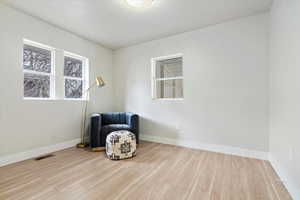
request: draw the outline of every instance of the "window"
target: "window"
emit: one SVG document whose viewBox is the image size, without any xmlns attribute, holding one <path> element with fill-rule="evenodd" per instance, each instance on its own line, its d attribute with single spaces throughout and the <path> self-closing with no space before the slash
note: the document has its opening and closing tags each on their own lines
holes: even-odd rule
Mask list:
<svg viewBox="0 0 300 200">
<path fill-rule="evenodd" d="M 39 43 L 24 39 L 23 42 L 23 60 L 22 64 L 24 81 L 23 82 L 23 98 L 33 100 L 63 99 L 72 100 L 88 100 L 88 93 L 83 93 L 88 87 L 89 80 L 88 79 L 88 59 L 78 55 L 67 52 L 63 50 L 50 47 Z M 55 67 L 55 63 L 60 65 Z M 56 94 L 55 88 L 58 90 Z M 55 68 L 60 69 L 55 71 Z"/>
<path fill-rule="evenodd" d="M 65 95 L 65 99 L 88 99 L 87 94 L 84 94 L 84 92 L 88 87 L 88 59 L 77 55 L 65 52 L 64 61 L 64 81 Z"/>
<path fill-rule="evenodd" d="M 50 47 L 37 43 L 28 40 L 24 40 L 23 49 L 23 68 L 24 80 L 23 84 L 24 92 L 24 98 L 28 98 L 47 99 L 54 97 L 54 77 L 55 79 L 54 72 L 54 49 Z"/>
<path fill-rule="evenodd" d="M 154 99 L 183 99 L 183 59 L 182 54 L 177 54 L 179 55 L 175 55 L 157 58 L 152 58 L 152 95 Z"/>
</svg>

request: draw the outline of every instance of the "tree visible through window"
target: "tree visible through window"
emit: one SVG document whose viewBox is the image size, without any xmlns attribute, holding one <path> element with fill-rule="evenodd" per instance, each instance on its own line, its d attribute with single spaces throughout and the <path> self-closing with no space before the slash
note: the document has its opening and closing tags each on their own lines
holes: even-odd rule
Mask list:
<svg viewBox="0 0 300 200">
<path fill-rule="evenodd" d="M 24 41 L 23 52 L 23 61 L 24 83 L 24 98 L 51 98 L 52 82 L 54 78 L 52 57 L 54 53 L 51 48 L 35 43 L 28 41 Z"/>
<path fill-rule="evenodd" d="M 83 94 L 85 87 L 87 83 L 86 76 L 86 71 L 85 67 L 87 67 L 86 63 L 87 59 L 67 53 L 65 53 L 64 62 L 64 67 L 65 87 L 65 98 L 72 99 L 80 99 L 84 98 Z"/>
<path fill-rule="evenodd" d="M 72 99 L 85 100 L 89 98 L 84 92 L 88 87 L 89 73 L 88 65 L 89 63 L 87 58 L 63 51 L 65 50 L 58 49 L 25 39 L 23 39 L 23 60 L 22 64 L 23 72 L 23 95 L 24 99 L 59 99 L 74 100 Z M 64 91 L 64 93 L 55 93 L 55 88 L 64 88 L 57 91 Z M 55 70 L 55 63 L 62 63 L 63 65 L 57 67 L 58 71 Z"/>
</svg>

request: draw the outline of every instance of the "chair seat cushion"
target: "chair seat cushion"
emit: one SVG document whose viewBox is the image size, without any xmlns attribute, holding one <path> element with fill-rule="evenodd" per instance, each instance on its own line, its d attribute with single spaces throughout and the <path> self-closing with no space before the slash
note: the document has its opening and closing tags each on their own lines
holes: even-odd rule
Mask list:
<svg viewBox="0 0 300 200">
<path fill-rule="evenodd" d="M 130 128 L 130 126 L 126 124 L 112 124 L 108 125 L 102 126 L 103 131 L 108 132 L 110 132 L 112 129 L 112 131 L 125 130 L 129 130 Z"/>
<path fill-rule="evenodd" d="M 121 131 L 116 131 L 109 134 L 106 139 L 106 153 L 109 158 L 113 160 L 119 160 L 123 159 L 130 158 L 136 155 L 136 138 L 134 134 L 128 131 L 123 130 Z"/>
</svg>

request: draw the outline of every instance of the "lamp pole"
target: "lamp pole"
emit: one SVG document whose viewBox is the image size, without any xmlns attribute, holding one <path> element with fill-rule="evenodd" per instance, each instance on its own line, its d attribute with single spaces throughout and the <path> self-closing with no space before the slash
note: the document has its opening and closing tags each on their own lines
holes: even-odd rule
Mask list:
<svg viewBox="0 0 300 200">
<path fill-rule="evenodd" d="M 85 142 L 85 138 L 86 124 L 86 120 L 87 110 L 89 99 L 87 97 L 89 90 L 96 86 L 100 88 L 105 86 L 105 84 L 102 78 L 103 77 L 98 76 L 95 81 L 89 88 L 85 90 L 82 96 L 86 95 L 85 100 L 85 105 L 82 114 L 81 132 L 81 142 L 78 144 L 77 145 L 78 148 L 84 148 L 88 145 Z"/>
</svg>

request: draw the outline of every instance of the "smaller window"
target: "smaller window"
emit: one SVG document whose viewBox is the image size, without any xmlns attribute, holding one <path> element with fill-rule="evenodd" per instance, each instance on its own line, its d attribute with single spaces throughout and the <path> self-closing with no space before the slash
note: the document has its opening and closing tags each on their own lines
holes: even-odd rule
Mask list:
<svg viewBox="0 0 300 200">
<path fill-rule="evenodd" d="M 64 81 L 65 95 L 65 99 L 88 99 L 88 95 L 83 92 L 88 88 L 88 59 L 74 54 L 65 52 L 64 61 Z"/>
<path fill-rule="evenodd" d="M 54 72 L 54 48 L 34 42 L 28 40 L 24 40 L 23 47 L 23 69 L 24 79 L 23 84 L 24 92 L 23 97 L 26 99 L 47 99 L 54 98 L 54 83 L 55 79 Z"/>
<path fill-rule="evenodd" d="M 176 54 L 178 55 L 166 56 L 167 57 L 153 58 L 152 61 L 152 95 L 154 99 L 183 99 L 183 59 L 182 54 Z"/>
</svg>

